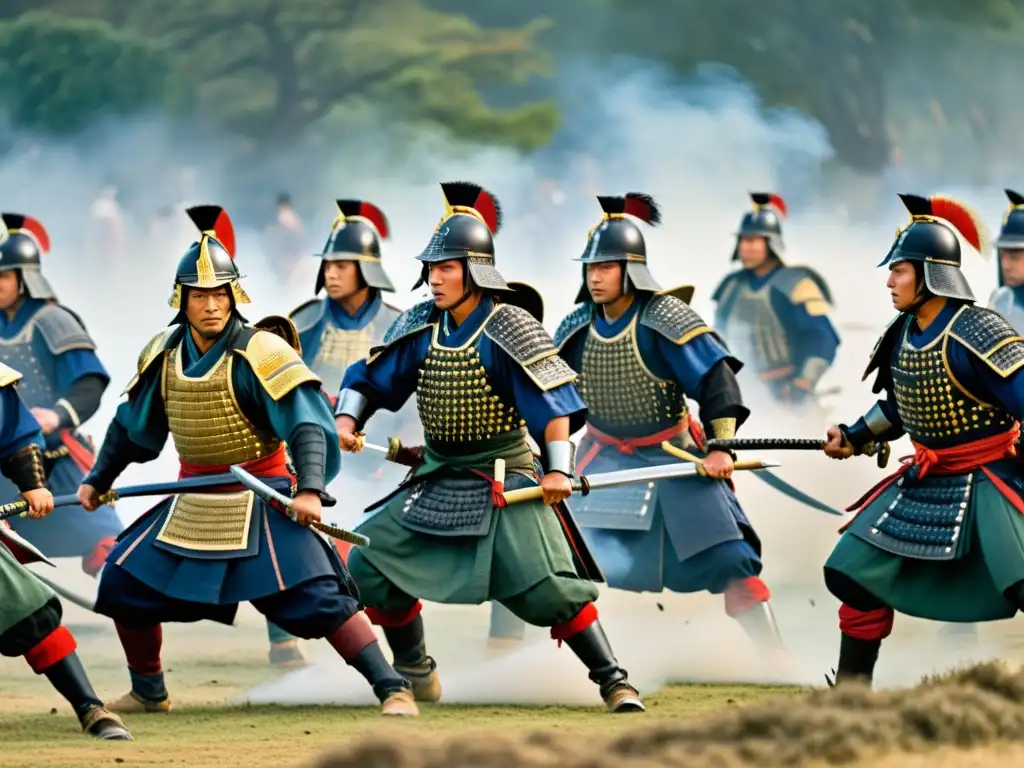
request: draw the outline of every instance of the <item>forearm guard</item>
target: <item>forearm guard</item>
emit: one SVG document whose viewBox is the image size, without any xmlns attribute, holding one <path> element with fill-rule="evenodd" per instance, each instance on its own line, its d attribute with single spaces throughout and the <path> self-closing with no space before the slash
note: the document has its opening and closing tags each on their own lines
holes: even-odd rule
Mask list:
<svg viewBox="0 0 1024 768">
<path fill-rule="evenodd" d="M 879 441 L 885 441 L 898 438 L 900 430 L 889 420 L 880 402 L 876 404 L 852 426 L 842 424 L 838 425 L 846 443 L 854 450 L 855 456 L 865 453 L 865 448 Z"/>
<path fill-rule="evenodd" d="M 106 382 L 102 377 L 95 375 L 87 375 L 80 378 L 73 383 L 61 399 L 56 402 L 54 409 L 59 417 L 59 424 L 61 428 L 72 429 L 76 428 L 83 422 L 88 420 L 98 410 L 103 393 L 106 388 Z"/>
<path fill-rule="evenodd" d="M 35 444 L 30 444 L 2 461 L 0 465 L 0 472 L 6 477 L 22 492 L 36 490 L 45 487 L 46 480 L 41 447 Z"/>
<path fill-rule="evenodd" d="M 325 480 L 327 445 L 323 430 L 314 424 L 300 424 L 292 433 L 287 444 L 297 476 L 296 492 L 308 491 L 317 493 L 323 499 L 327 498 Z"/>
<path fill-rule="evenodd" d="M 546 472 L 558 472 L 572 478 L 575 474 L 575 446 L 570 440 L 546 442 L 544 460 Z"/>
<path fill-rule="evenodd" d="M 132 460 L 132 454 L 137 447 L 130 439 L 126 429 L 115 419 L 110 423 L 99 454 L 92 469 L 81 483 L 91 486 L 101 493 L 108 491 L 118 476 L 125 470 Z"/>
<path fill-rule="evenodd" d="M 695 398 L 700 406 L 700 413 L 705 433 L 711 438 L 724 439 L 735 437 L 738 427 L 746 421 L 750 412 L 743 404 L 741 392 L 734 373 L 725 360 L 721 360 L 701 379 Z"/>
</svg>

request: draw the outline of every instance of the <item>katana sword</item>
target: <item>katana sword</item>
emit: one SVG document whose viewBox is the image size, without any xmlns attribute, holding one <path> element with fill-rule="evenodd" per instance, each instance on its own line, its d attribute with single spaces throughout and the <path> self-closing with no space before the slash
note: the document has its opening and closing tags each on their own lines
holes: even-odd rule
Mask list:
<svg viewBox="0 0 1024 768">
<path fill-rule="evenodd" d="M 793 450 L 822 451 L 827 443 L 826 440 L 815 438 L 730 438 L 728 439 L 712 439 L 707 442 L 706 448 L 708 452 L 715 450 Z M 889 443 L 885 441 L 875 441 L 866 445 L 862 451 L 862 455 L 877 455 L 877 463 L 880 469 L 887 466 L 891 451 Z"/>
<path fill-rule="evenodd" d="M 583 475 L 571 480 L 573 491 L 586 495 L 594 490 L 675 478 L 701 475 L 701 468 L 691 463 L 684 464 L 680 463 L 628 469 L 590 475 Z M 504 500 L 509 504 L 542 498 L 543 489 L 538 486 L 503 492 Z M 770 467 L 781 466 L 778 463 L 758 460 L 735 461 L 734 470 L 761 470 Z"/>
<path fill-rule="evenodd" d="M 294 507 L 293 500 L 275 490 L 251 474 L 241 467 L 236 465 L 231 467 L 230 471 L 234 479 L 275 509 L 289 516 L 292 520 L 297 522 Z M 337 526 L 319 521 L 313 521 L 310 525 L 332 537 L 359 546 L 367 546 L 370 542 L 369 538 L 360 534 L 346 530 Z"/>
<path fill-rule="evenodd" d="M 100 495 L 101 503 L 110 504 L 122 498 L 155 495 L 172 495 L 187 491 L 196 492 L 218 488 L 225 485 L 236 485 L 237 481 L 234 475 L 229 472 L 210 475 L 199 476 L 173 481 L 143 484 L 112 489 Z M 0 506 L 0 520 L 20 515 L 25 516 L 29 507 L 28 502 L 22 498 Z M 80 505 L 76 494 L 66 494 L 54 497 L 54 508 Z"/>
</svg>

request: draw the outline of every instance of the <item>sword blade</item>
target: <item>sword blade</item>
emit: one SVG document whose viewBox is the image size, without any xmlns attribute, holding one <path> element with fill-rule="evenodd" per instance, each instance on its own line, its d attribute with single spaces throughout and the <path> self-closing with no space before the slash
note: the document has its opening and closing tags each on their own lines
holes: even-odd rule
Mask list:
<svg viewBox="0 0 1024 768">
<path fill-rule="evenodd" d="M 233 485 L 237 483 L 234 475 L 229 472 L 195 477 L 172 481 L 136 485 L 113 489 L 103 495 L 116 499 L 153 495 L 172 495 L 186 491 L 196 491 L 209 490 L 226 485 Z M 24 498 L 0 505 L 0 520 L 19 515 L 27 511 L 28 505 Z M 79 502 L 76 494 L 65 494 L 54 497 L 54 508 L 78 506 Z"/>
<path fill-rule="evenodd" d="M 668 464 L 621 470 L 584 476 L 591 490 L 616 487 L 624 485 L 683 477 L 692 476 L 700 474 L 698 467 L 691 463 Z M 763 461 L 760 470 L 770 467 L 781 466 L 776 462 Z"/>
<path fill-rule="evenodd" d="M 296 518 L 292 499 L 280 493 L 238 465 L 231 467 L 230 471 L 236 480 L 264 501 L 287 515 L 295 522 Z M 360 546 L 367 546 L 370 542 L 369 538 L 362 535 L 331 524 L 315 521 L 311 526 L 335 538 Z"/>
<path fill-rule="evenodd" d="M 843 517 L 842 512 L 800 490 L 770 471 L 756 473 L 758 479 L 787 496 L 807 506 L 830 515 Z"/>
</svg>

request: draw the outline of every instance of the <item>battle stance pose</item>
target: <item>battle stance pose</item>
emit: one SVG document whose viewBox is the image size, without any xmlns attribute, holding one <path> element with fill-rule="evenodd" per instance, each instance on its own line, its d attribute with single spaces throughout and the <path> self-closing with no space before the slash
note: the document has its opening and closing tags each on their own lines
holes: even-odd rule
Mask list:
<svg viewBox="0 0 1024 768">
<path fill-rule="evenodd" d="M 49 490 L 58 495 L 74 493 L 94 459 L 90 443 L 77 429 L 97 411 L 110 378 L 97 356 L 94 343 L 76 314 L 59 304 L 51 286 L 41 272 L 40 255 L 49 251 L 50 239 L 39 220 L 17 214 L 4 213 L 0 237 L 0 361 L 23 373 L 18 392 L 42 427 L 44 438 L 44 462 Z M 96 577 L 123 526 L 112 506 L 104 505 L 89 515 L 79 507 L 62 508 L 59 513 L 36 521 L 14 518 L 11 526 L 49 557 L 81 557 L 83 571 Z M 9 481 L 0 479 L 0 498 L 11 498 L 17 491 Z"/>
<path fill-rule="evenodd" d="M 365 614 L 359 610 L 358 592 L 332 545 L 306 526 L 319 519 L 326 483 L 338 472 L 339 454 L 330 406 L 316 378 L 286 339 L 259 327 L 283 326 L 282 335 L 294 334 L 294 326 L 284 318 L 268 318 L 250 327 L 239 313 L 236 304 L 249 302 L 233 259 L 234 235 L 227 214 L 216 206 L 198 206 L 187 211 L 202 234 L 179 261 L 170 305 L 179 312 L 170 326 L 153 337 L 140 354 L 137 373 L 126 389 L 128 400 L 119 406 L 95 465 L 78 492 L 85 508 L 92 509 L 130 462 L 156 459 L 170 433 L 179 456 L 182 477 L 221 473 L 237 463 L 284 494 L 294 489 L 294 521 L 249 492 L 228 486 L 216 493 L 182 493 L 162 502 L 134 522 L 119 539 L 101 576 L 96 611 L 113 618 L 126 655 L 133 688 L 109 706 L 122 711 L 167 712 L 171 706 L 160 663 L 162 622 L 233 621 L 239 602 L 248 601 L 269 619 L 300 638 L 324 638 L 372 684 L 386 714 L 416 714 L 407 682 L 387 663 Z M 284 439 L 296 471 L 293 476 L 286 461 Z"/>
<path fill-rule="evenodd" d="M 742 268 L 728 275 L 716 289 L 712 299 L 716 302 L 715 328 L 738 356 L 752 367 L 759 378 L 781 402 L 799 403 L 813 392 L 818 382 L 833 363 L 839 343 L 839 338 L 828 316 L 832 299 L 826 282 L 811 268 L 784 265 L 782 260 L 785 254 L 780 220 L 786 215 L 785 202 L 776 194 L 752 193 L 753 210 L 744 215 L 740 225 L 732 260 L 742 262 Z"/>
<path fill-rule="evenodd" d="M 632 217 L 656 226 L 661 216 L 651 197 L 632 193 L 624 197 L 599 197 L 604 218 L 591 230 L 583 256 L 583 283 L 575 300 L 581 304 L 563 320 L 554 337 L 562 357 L 580 374 L 579 389 L 588 406 L 587 427 L 578 449 L 578 470 L 595 473 L 677 462 L 659 446 L 666 440 L 700 457 L 705 429 L 717 438 L 731 438 L 748 415 L 734 374 L 742 366 L 698 315 L 683 300 L 663 292 L 648 270 L 644 237 Z M 724 593 L 727 614 L 736 618 L 761 648 L 780 648 L 766 584 L 761 579 L 760 542 L 727 480 L 733 472 L 733 457 L 717 450 L 703 458 L 707 475 L 594 491 L 573 506 L 610 586 L 626 590 Z M 699 403 L 704 430 L 688 409 L 687 395 Z"/>
<path fill-rule="evenodd" d="M 358 449 L 357 432 L 378 409 L 398 410 L 414 392 L 425 435 L 423 465 L 357 529 L 371 537 L 371 546 L 353 551 L 349 564 L 370 618 L 383 627 L 399 671 L 411 681 L 417 700 L 436 701 L 442 693 L 434 659 L 427 655 L 419 598 L 441 603 L 476 604 L 493 599 L 530 624 L 551 627 L 551 637 L 567 644 L 586 665 L 610 711 L 642 710 L 642 703 L 614 656 L 596 614 L 597 587 L 584 574 L 568 541 L 555 506 L 569 497 L 574 466 L 570 434 L 581 426 L 587 410 L 573 386 L 577 376 L 558 356 L 547 333 L 528 311 L 499 300 L 509 287 L 495 267 L 493 238 L 501 221 L 497 202 L 488 192 L 471 183 L 442 183 L 447 209 L 419 260 L 424 263 L 418 286 L 428 282 L 434 298 L 405 312 L 386 334 L 383 347 L 347 371 L 336 410 L 342 449 Z M 506 510 L 501 490 L 492 485 L 494 461 L 502 458 L 508 471 L 506 488 L 536 487 L 532 452 L 526 440 L 527 430 L 541 448 L 546 472 L 540 482 L 544 502 L 522 502 Z"/>
<path fill-rule="evenodd" d="M 97 696 L 77 655 L 75 638 L 62 623 L 62 606 L 56 594 L 21 565 L 43 560 L 38 551 L 9 527 L 5 521 L 0 521 L 0 654 L 9 657 L 24 656 L 35 673 L 45 675 L 57 691 L 71 704 L 85 732 L 106 740 L 130 740 L 131 736 L 118 716 L 106 710 Z M 29 525 L 36 524 L 53 510 L 53 497 L 45 485 L 42 447 L 44 443 L 38 424 L 20 398 L 16 386 L 22 375 L 0 363 L 0 473 L 16 487 L 28 503 Z"/>
<path fill-rule="evenodd" d="M 1024 329 L 1024 196 L 1012 190 L 1005 190 L 1010 202 L 1010 207 L 1003 219 L 1002 228 L 994 244 L 998 251 L 998 287 L 990 297 L 989 308 L 1003 315 L 1012 326 L 1020 332 Z"/>
<path fill-rule="evenodd" d="M 841 644 L 836 681 L 872 677 L 882 640 L 890 634 L 895 612 L 946 622 L 979 622 L 1010 618 L 1024 605 L 1024 504 L 1021 500 L 1022 476 L 1014 452 L 1024 408 L 1024 341 L 1001 315 L 979 307 L 960 268 L 961 252 L 956 230 L 979 251 L 985 247 L 980 222 L 956 200 L 902 195 L 913 220 L 899 234 L 882 264 L 889 267 L 887 285 L 899 314 L 876 345 L 864 378 L 877 371 L 873 392 L 886 394 L 856 424 L 830 427 L 825 452 L 838 460 L 859 454 L 869 444 L 909 435 L 916 451 L 898 472 L 875 486 L 851 508 L 860 511 L 844 530 L 824 569 L 827 587 L 843 604 L 839 613 Z"/>
</svg>

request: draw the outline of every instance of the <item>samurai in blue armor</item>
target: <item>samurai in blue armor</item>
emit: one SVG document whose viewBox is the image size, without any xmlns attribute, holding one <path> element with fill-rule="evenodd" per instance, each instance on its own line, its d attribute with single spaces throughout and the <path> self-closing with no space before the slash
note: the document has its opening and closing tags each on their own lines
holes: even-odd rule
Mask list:
<svg viewBox="0 0 1024 768">
<path fill-rule="evenodd" d="M 781 223 L 786 214 L 786 204 L 780 196 L 767 193 L 752 193 L 753 210 L 744 214 L 731 260 L 741 262 L 742 268 L 729 274 L 713 293 L 717 305 L 714 326 L 733 352 L 748 365 L 779 402 L 794 404 L 805 402 L 834 361 L 840 339 L 829 317 L 832 301 L 830 290 L 823 278 L 809 267 L 784 265 L 785 250 Z"/>
<path fill-rule="evenodd" d="M 317 297 L 306 302 L 289 315 L 298 329 L 304 361 L 320 379 L 333 401 L 339 390 L 344 373 L 351 364 L 368 356 L 372 348 L 380 345 L 387 330 L 399 316 L 400 310 L 385 301 L 383 292 L 394 292 L 394 287 L 382 264 L 381 240 L 390 237 L 389 223 L 382 211 L 372 203 L 358 200 L 337 200 L 339 212 L 324 248 L 314 290 Z M 367 452 L 343 457 L 340 478 L 351 495 L 368 495 L 366 503 L 380 496 L 381 483 L 396 485 L 405 473 L 396 465 L 383 462 L 379 454 Z M 421 440 L 416 417 L 411 403 L 399 414 L 381 414 L 375 421 L 365 439 L 377 445 L 387 445 L 390 437 L 404 438 L 406 444 Z M 327 296 L 318 296 L 323 289 Z"/>
<path fill-rule="evenodd" d="M 16 533 L 5 520 L 0 520 L 0 655 L 11 658 L 22 656 L 36 674 L 43 675 L 73 708 L 84 732 L 104 740 L 131 740 L 131 736 L 119 717 L 105 708 L 95 692 L 76 651 L 76 639 L 62 621 L 62 606 L 55 592 L 23 566 L 30 562 L 50 562 L 37 548 Z M 43 452 L 44 442 L 40 427 L 19 395 L 17 386 L 22 377 L 20 373 L 0 362 L 0 474 L 19 491 L 32 519 L 40 520 L 53 513 L 53 496 L 46 487 Z"/>
<path fill-rule="evenodd" d="M 232 483 L 206 492 L 185 492 L 166 498 L 134 522 L 119 538 L 101 575 L 96 611 L 113 619 L 126 655 L 132 684 L 130 692 L 107 705 L 116 711 L 167 712 L 171 706 L 160 661 L 163 623 L 209 620 L 232 624 L 239 602 L 249 602 L 276 625 L 300 638 L 326 638 L 338 653 L 371 683 L 385 714 L 417 714 L 407 683 L 387 662 L 359 602 L 358 590 L 332 544 L 308 526 L 319 519 L 327 482 L 337 474 L 340 455 L 332 410 L 320 382 L 299 357 L 294 326 L 285 318 L 266 318 L 252 326 L 240 315 L 237 305 L 248 302 L 234 260 L 234 231 L 226 212 L 216 206 L 197 206 L 187 211 L 201 233 L 179 262 L 171 302 L 178 315 L 146 345 L 93 468 L 78 493 L 85 506 L 94 506 L 128 464 L 156 459 L 170 434 L 179 457 L 181 478 L 223 474 L 237 464 L 282 494 L 293 495 L 293 516 L 284 514 L 244 487 Z"/>
<path fill-rule="evenodd" d="M 73 494 L 94 460 L 91 442 L 78 428 L 98 410 L 102 396 L 109 383 L 109 376 L 96 354 L 96 346 L 77 314 L 61 305 L 41 269 L 41 255 L 49 251 L 50 239 L 42 224 L 35 218 L 5 212 L 0 230 L 0 333 L 0 361 L 22 373 L 19 393 L 40 423 L 45 443 L 44 454 L 48 488 L 56 495 Z M 12 527 L 49 557 L 81 557 L 83 571 L 94 577 L 100 571 L 116 537 L 124 528 L 114 508 L 105 504 L 91 514 L 78 507 L 63 507 L 55 514 L 39 520 L 12 518 Z M 9 480 L 0 477 L 0 498 L 11 498 L 18 491 Z"/>
<path fill-rule="evenodd" d="M 870 452 L 872 445 L 909 435 L 915 450 L 896 473 L 877 484 L 849 509 L 858 514 L 846 525 L 824 568 L 825 583 L 842 604 L 839 614 L 841 640 L 836 680 L 872 679 L 881 644 L 892 631 L 895 612 L 941 622 L 966 623 L 1008 619 L 1024 607 L 1024 482 L 1017 447 L 1024 410 L 1024 340 L 1002 315 L 978 306 L 962 270 L 959 234 L 977 250 L 985 251 L 984 230 L 978 218 L 959 202 L 948 198 L 901 195 L 912 221 L 900 230 L 882 265 L 890 269 L 886 285 L 898 314 L 876 345 L 864 377 L 875 376 L 873 391 L 882 398 L 851 426 L 842 424 L 829 428 L 825 452 L 835 460 Z"/>
<path fill-rule="evenodd" d="M 726 613 L 736 618 L 759 647 L 770 652 L 782 647 L 769 602 L 770 591 L 761 578 L 761 543 L 731 487 L 732 456 L 721 452 L 703 453 L 704 434 L 730 439 L 748 416 L 735 375 L 742 365 L 686 302 L 693 291 L 663 291 L 648 269 L 645 239 L 636 221 L 659 224 L 661 214 L 651 197 L 632 192 L 624 197 L 599 197 L 603 218 L 590 232 L 583 256 L 583 283 L 575 299 L 580 305 L 561 322 L 554 340 L 566 362 L 580 374 L 578 389 L 589 407 L 586 429 L 577 449 L 577 467 L 591 474 L 678 462 L 660 446 L 664 440 L 703 460 L 709 474 L 593 491 L 574 504 L 574 511 L 610 587 L 637 592 L 724 593 Z M 698 401 L 703 428 L 690 414 L 687 397 Z"/>
<path fill-rule="evenodd" d="M 1012 190 L 1006 189 L 1010 206 L 1004 217 L 1001 230 L 993 245 L 998 249 L 998 286 L 989 299 L 989 308 L 999 313 L 1018 331 L 1024 331 L 1024 196 Z"/>
</svg>

